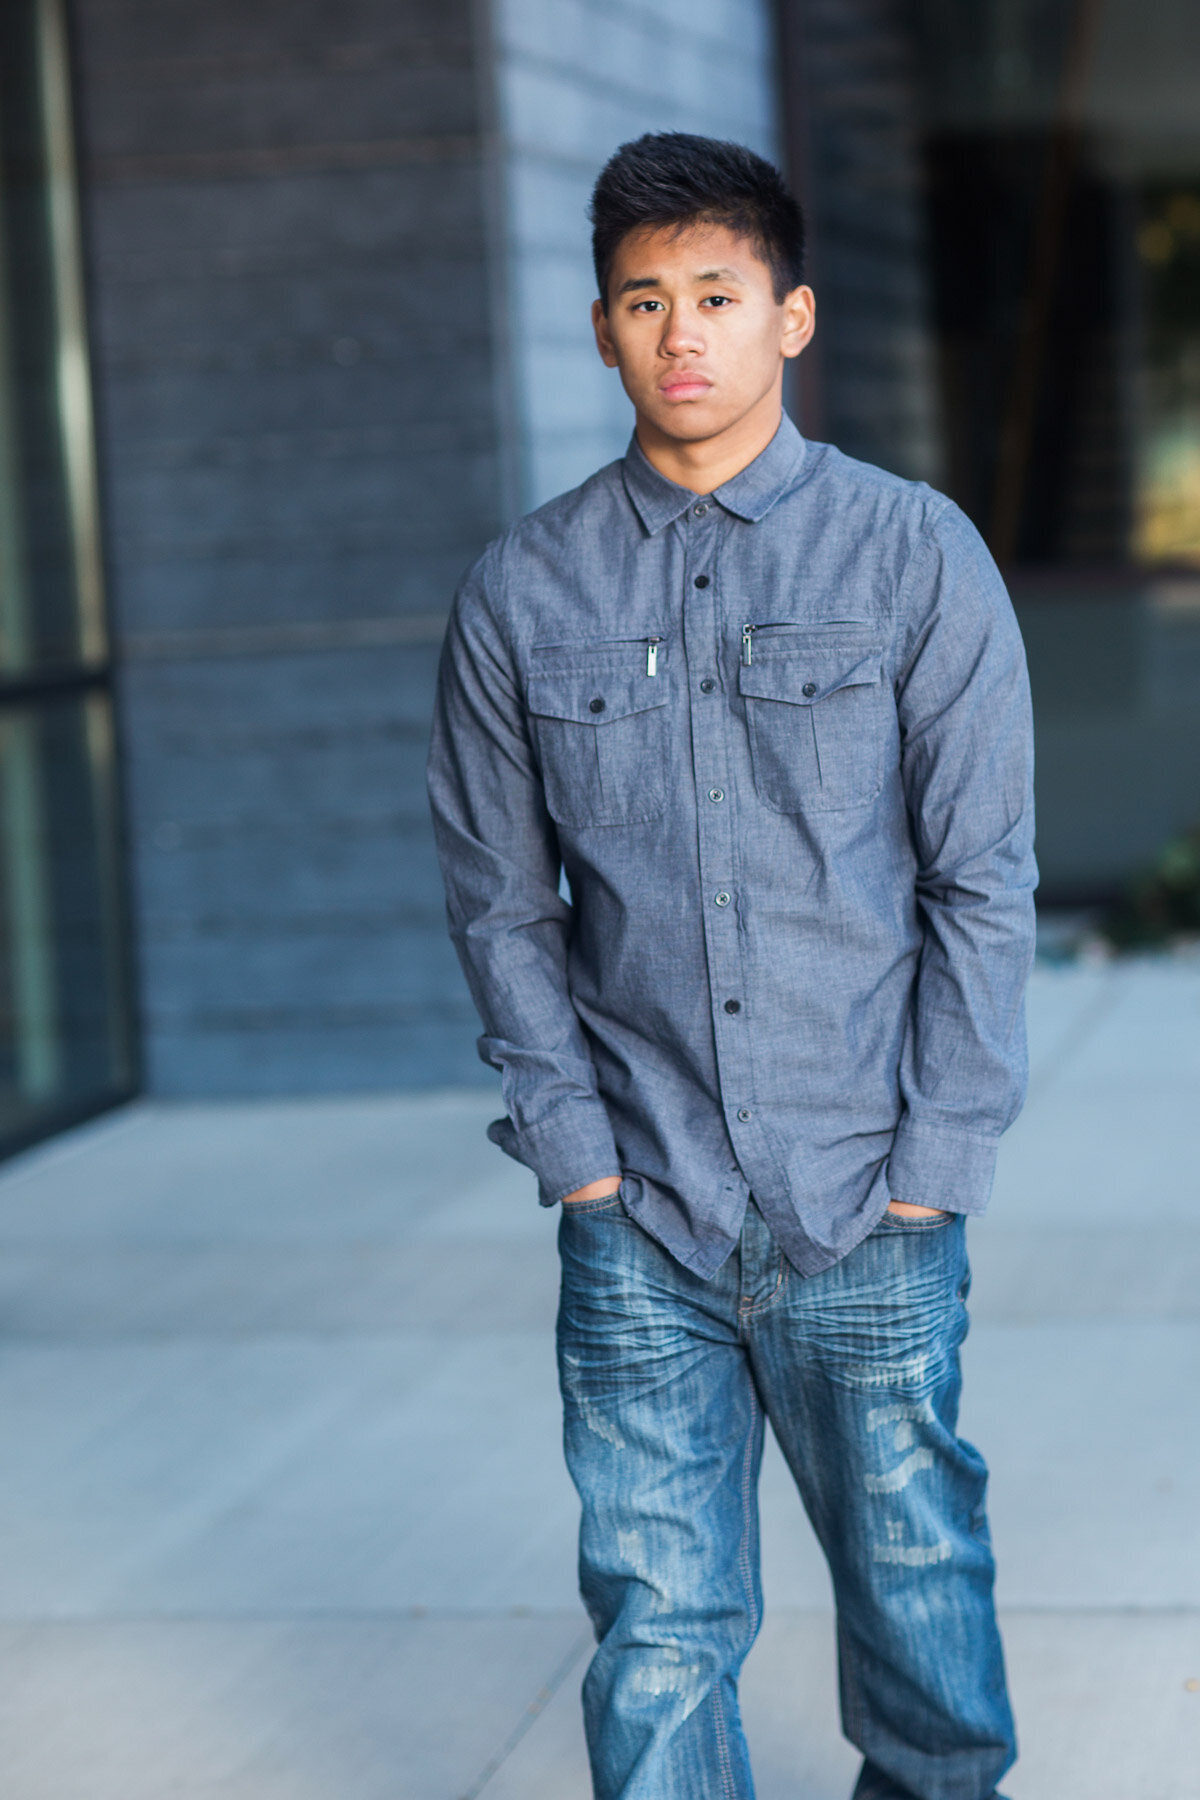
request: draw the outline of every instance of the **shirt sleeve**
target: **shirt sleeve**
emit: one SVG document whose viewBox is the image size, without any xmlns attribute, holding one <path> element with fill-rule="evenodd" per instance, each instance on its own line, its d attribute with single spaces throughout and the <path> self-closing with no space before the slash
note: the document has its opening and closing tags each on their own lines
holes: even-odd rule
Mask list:
<svg viewBox="0 0 1200 1800">
<path fill-rule="evenodd" d="M 488 1127 L 490 1139 L 537 1174 L 542 1205 L 551 1205 L 583 1185 L 620 1172 L 611 1125 L 597 1090 L 594 1066 L 568 989 L 567 948 L 571 909 L 559 894 L 560 855 L 529 736 L 519 682 L 506 644 L 489 607 L 489 586 L 497 580 L 495 548 L 469 574 L 454 604 L 441 659 L 428 769 L 428 782 L 437 848 L 445 885 L 450 932 L 482 1023 L 480 1057 L 500 1072 L 507 1116 Z"/>
<path fill-rule="evenodd" d="M 1034 952 L 1033 760 L 1031 703 L 1022 641 L 1003 582 L 979 535 L 955 506 L 944 504 L 906 572 L 904 602 L 909 622 L 905 662 L 898 683 L 902 773 L 918 864 L 916 894 L 924 938 L 899 1074 L 903 1109 L 889 1161 L 890 1194 L 905 1202 L 967 1213 L 982 1212 L 990 1195 L 999 1137 L 1020 1111 L 1028 1078 L 1023 999 Z"/>
</svg>

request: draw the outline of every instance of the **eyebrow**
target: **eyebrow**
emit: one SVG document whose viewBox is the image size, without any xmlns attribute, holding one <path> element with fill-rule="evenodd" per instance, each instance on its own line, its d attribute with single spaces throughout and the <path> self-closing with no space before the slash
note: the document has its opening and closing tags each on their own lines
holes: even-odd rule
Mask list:
<svg viewBox="0 0 1200 1800">
<path fill-rule="evenodd" d="M 726 268 L 718 268 L 699 273 L 694 278 L 695 282 L 702 283 L 720 280 L 741 284 L 741 278 L 734 269 Z M 661 283 L 657 276 L 629 277 L 620 285 L 619 294 L 659 287 Z"/>
</svg>

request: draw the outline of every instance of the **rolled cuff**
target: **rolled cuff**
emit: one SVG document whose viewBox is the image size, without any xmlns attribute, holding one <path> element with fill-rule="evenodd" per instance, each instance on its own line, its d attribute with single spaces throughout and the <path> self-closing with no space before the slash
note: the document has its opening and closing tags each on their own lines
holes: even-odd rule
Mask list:
<svg viewBox="0 0 1200 1800">
<path fill-rule="evenodd" d="M 967 1214 L 980 1214 L 986 1210 L 992 1189 L 999 1140 L 957 1131 L 905 1117 L 897 1128 L 888 1164 L 889 1198 L 912 1204 Z"/>
<path fill-rule="evenodd" d="M 546 1118 L 519 1130 L 509 1116 L 493 1121 L 487 1128 L 487 1137 L 513 1158 L 531 1169 L 539 1180 L 539 1203 L 548 1207 L 591 1182 L 621 1173 L 611 1126 L 602 1103 L 597 1099 L 558 1106 Z"/>
</svg>

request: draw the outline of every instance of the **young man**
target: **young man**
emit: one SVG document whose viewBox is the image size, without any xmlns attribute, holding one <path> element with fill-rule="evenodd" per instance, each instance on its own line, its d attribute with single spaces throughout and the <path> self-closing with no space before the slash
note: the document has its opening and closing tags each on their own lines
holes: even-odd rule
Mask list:
<svg viewBox="0 0 1200 1800">
<path fill-rule="evenodd" d="M 586 1724 L 597 1800 L 747 1800 L 753 1791 L 735 1684 L 760 1619 L 756 1479 L 769 1416 L 829 1562 L 837 1601 L 843 1728 L 865 1757 L 856 1800 L 985 1800 L 1013 1760 L 1014 1742 L 993 1604 L 983 1460 L 955 1434 L 968 1276 L 963 1223 L 987 1204 L 998 1137 L 1019 1110 L 1024 1081 L 1023 994 L 1033 947 L 1030 711 L 1021 642 L 999 575 L 971 526 L 944 497 L 802 439 L 781 409 L 782 371 L 813 335 L 814 296 L 801 282 L 802 219 L 774 169 L 739 146 L 671 133 L 624 145 L 600 175 L 593 200 L 597 345 L 633 400 L 637 427 L 626 457 L 518 524 L 487 550 L 459 592 L 445 648 L 429 773 L 452 930 L 484 1027 L 480 1054 L 501 1073 L 507 1114 L 489 1135 L 538 1174 L 543 1205 L 562 1203 L 559 1351 L 567 1459 L 582 1500 L 581 1588 L 600 1643 L 585 1683 Z"/>
</svg>

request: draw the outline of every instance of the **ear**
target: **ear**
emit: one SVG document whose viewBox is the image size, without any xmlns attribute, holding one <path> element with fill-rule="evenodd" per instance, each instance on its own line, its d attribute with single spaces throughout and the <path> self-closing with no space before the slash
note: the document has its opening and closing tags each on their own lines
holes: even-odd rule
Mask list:
<svg viewBox="0 0 1200 1800">
<path fill-rule="evenodd" d="M 596 299 L 592 304 L 591 317 L 598 351 L 602 360 L 608 368 L 618 367 L 618 358 L 611 334 L 608 317 L 600 300 Z"/>
<path fill-rule="evenodd" d="M 811 340 L 815 330 L 815 296 L 811 288 L 802 284 L 785 296 L 783 303 L 783 328 L 781 338 L 781 352 L 786 359 L 798 357 Z"/>
</svg>

